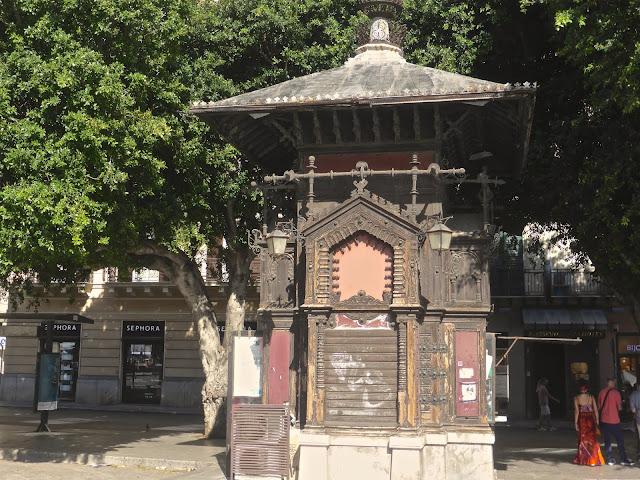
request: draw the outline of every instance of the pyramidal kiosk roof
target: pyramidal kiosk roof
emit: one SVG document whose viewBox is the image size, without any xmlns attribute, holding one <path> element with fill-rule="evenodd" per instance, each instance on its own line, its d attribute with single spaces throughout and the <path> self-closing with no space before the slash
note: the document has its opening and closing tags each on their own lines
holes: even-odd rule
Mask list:
<svg viewBox="0 0 640 480">
<path fill-rule="evenodd" d="M 461 119 L 455 127 L 462 131 L 465 138 L 474 138 L 481 121 L 485 147 L 514 167 L 511 174 L 519 172 L 525 162 L 535 100 L 536 84 L 513 84 L 488 81 L 409 63 L 403 57 L 401 49 L 387 44 L 366 44 L 356 50 L 356 55 L 339 67 L 292 79 L 275 85 L 214 102 L 196 101 L 190 106 L 190 112 L 201 118 L 244 154 L 271 169 L 281 164 L 285 158 L 294 158 L 306 148 L 318 149 L 320 143 L 331 143 L 335 132 L 341 130 L 336 142 L 344 146 L 356 125 L 341 117 L 339 112 L 360 112 L 362 125 L 366 123 L 366 115 L 371 115 L 372 108 L 383 109 L 413 108 L 423 111 L 437 105 L 463 105 L 470 109 L 476 109 L 477 118 Z M 332 124 L 325 133 L 318 116 L 328 111 L 335 113 L 332 121 L 329 115 L 324 123 Z M 306 131 L 321 132 L 312 138 L 306 138 Z M 460 164 L 465 158 L 451 160 Z"/>
</svg>

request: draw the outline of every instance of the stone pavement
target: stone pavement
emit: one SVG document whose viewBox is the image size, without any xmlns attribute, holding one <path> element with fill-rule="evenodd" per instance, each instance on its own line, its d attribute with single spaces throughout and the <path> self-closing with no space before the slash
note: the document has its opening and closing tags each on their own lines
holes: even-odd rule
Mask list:
<svg viewBox="0 0 640 480">
<path fill-rule="evenodd" d="M 169 410 L 150 412 L 104 410 L 87 410 L 75 408 L 66 408 L 50 412 L 49 422 L 52 432 L 35 432 L 40 422 L 40 413 L 35 413 L 29 408 L 10 406 L 0 406 L 0 460 L 35 462 L 74 463 L 98 465 L 116 465 L 178 472 L 199 472 L 209 480 L 224 480 L 225 440 L 207 440 L 202 437 L 203 425 L 202 415 L 193 413 L 177 413 Z M 190 473 L 189 479 L 201 476 Z"/>
<path fill-rule="evenodd" d="M 202 415 L 196 412 L 144 407 L 145 411 L 137 411 L 140 407 L 115 406 L 89 410 L 70 405 L 50 413 L 50 425 L 53 432 L 35 433 L 41 415 L 23 406 L 0 405 L 0 477 L 4 479 L 63 478 L 67 480 L 89 478 L 104 479 L 115 478 L 147 479 L 224 480 L 225 440 L 205 440 L 202 436 Z M 497 424 L 494 462 L 498 480 L 544 480 L 573 478 L 588 479 L 640 479 L 640 464 L 630 467 L 615 466 L 585 467 L 572 464 L 576 446 L 576 435 L 571 422 L 556 422 L 557 430 L 550 432 L 536 430 L 534 421 Z M 638 456 L 636 433 L 626 429 L 625 442 L 629 457 L 634 459 Z M 27 462 L 16 476 L 5 475 L 9 469 L 6 461 Z M 47 471 L 43 465 L 51 465 L 51 474 L 44 476 L 37 472 Z M 619 459 L 614 446 L 615 457 Z"/>
<path fill-rule="evenodd" d="M 513 425 L 497 424 L 495 429 L 494 464 L 498 480 L 551 480 L 575 478 L 580 480 L 595 479 L 640 479 L 640 463 L 629 467 L 607 465 L 595 467 L 579 466 L 572 463 L 576 453 L 577 439 L 573 423 L 567 421 L 554 423 L 558 430 L 549 432 L 536 430 L 536 421 L 515 422 Z M 634 462 L 638 456 L 638 445 L 637 434 L 631 430 L 630 425 L 625 425 L 624 436 L 627 455 Z M 617 449 L 614 442 L 613 452 L 617 463 L 620 459 Z M 601 437 L 601 447 L 604 451 L 604 444 Z"/>
</svg>

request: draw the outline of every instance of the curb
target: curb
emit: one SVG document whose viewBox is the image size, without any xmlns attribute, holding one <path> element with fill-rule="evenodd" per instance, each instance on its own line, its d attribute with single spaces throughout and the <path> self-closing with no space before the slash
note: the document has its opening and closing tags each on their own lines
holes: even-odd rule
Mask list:
<svg viewBox="0 0 640 480">
<path fill-rule="evenodd" d="M 130 467 L 157 468 L 163 468 L 169 470 L 181 470 L 211 468 L 220 470 L 220 465 L 216 462 L 212 462 L 177 460 L 173 460 L 123 456 L 81 453 L 73 454 L 61 452 L 47 452 L 25 449 L 12 449 L 0 448 L 0 460 L 23 462 L 45 462 L 68 463 L 84 464 L 88 465 L 92 464 L 119 465 Z"/>
<path fill-rule="evenodd" d="M 193 415 L 204 416 L 203 408 L 182 408 L 151 405 L 123 404 L 98 405 L 70 402 L 59 402 L 56 410 L 78 410 L 122 413 L 141 413 L 156 414 L 185 415 Z M 0 401 L 0 407 L 33 409 L 33 404 L 22 402 Z"/>
</svg>

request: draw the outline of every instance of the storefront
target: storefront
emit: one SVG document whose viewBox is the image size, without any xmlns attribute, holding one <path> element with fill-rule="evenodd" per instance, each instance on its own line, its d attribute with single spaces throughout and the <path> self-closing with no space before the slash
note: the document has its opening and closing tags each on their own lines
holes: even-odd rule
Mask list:
<svg viewBox="0 0 640 480">
<path fill-rule="evenodd" d="M 617 347 L 616 352 L 616 360 L 618 380 L 618 387 L 621 391 L 626 405 L 628 405 L 628 399 L 635 383 L 637 383 L 640 372 L 640 335 L 621 333 L 617 335 L 616 342 Z M 628 411 L 624 413 L 630 414 Z"/>
<path fill-rule="evenodd" d="M 123 370 L 122 402 L 140 404 L 161 404 L 162 390 L 164 354 L 165 321 L 124 321 L 122 330 Z"/>
<path fill-rule="evenodd" d="M 52 353 L 60 353 L 60 363 L 58 401 L 75 401 L 76 389 L 78 377 L 80 352 L 81 324 L 59 324 L 57 323 L 53 325 L 53 340 Z M 45 350 L 45 343 L 47 328 L 47 324 L 45 323 L 38 327 L 37 332 L 39 343 L 39 347 L 41 352 Z"/>
<path fill-rule="evenodd" d="M 558 405 L 551 405 L 552 416 L 558 418 L 566 418 L 572 415 L 573 399 L 581 379 L 589 382 L 594 390 L 599 389 L 600 365 L 600 340 L 605 339 L 607 321 L 603 310 L 571 309 L 523 309 L 522 314 L 525 336 L 551 340 L 547 342 L 527 342 L 525 353 L 527 377 L 526 391 L 527 405 L 527 417 L 536 418 L 539 413 L 536 392 L 537 382 L 542 378 L 547 378 L 549 391 L 561 401 Z"/>
</svg>

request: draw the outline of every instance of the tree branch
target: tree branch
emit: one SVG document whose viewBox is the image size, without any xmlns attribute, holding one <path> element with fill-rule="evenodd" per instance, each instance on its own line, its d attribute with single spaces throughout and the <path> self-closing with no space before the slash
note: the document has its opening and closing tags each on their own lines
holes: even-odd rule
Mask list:
<svg viewBox="0 0 640 480">
<path fill-rule="evenodd" d="M 15 1 L 12 2 L 15 17 L 16 21 L 17 24 L 21 24 L 22 22 L 18 7 Z"/>
<path fill-rule="evenodd" d="M 229 236 L 228 240 L 236 238 L 237 232 L 237 227 L 235 218 L 234 209 L 235 203 L 233 199 L 229 199 L 226 204 L 226 215 L 227 231 L 229 232 Z M 228 242 L 230 248 L 235 248 L 231 244 L 232 242 Z"/>
</svg>

